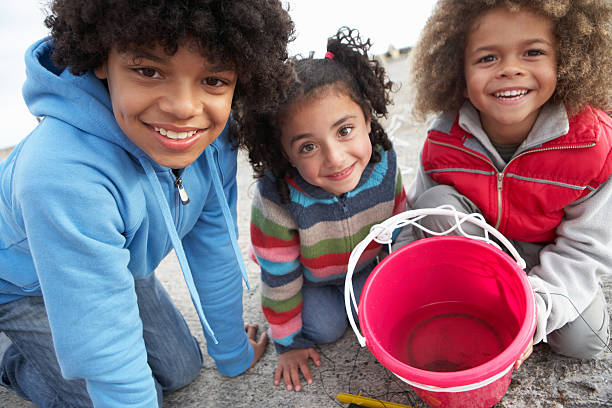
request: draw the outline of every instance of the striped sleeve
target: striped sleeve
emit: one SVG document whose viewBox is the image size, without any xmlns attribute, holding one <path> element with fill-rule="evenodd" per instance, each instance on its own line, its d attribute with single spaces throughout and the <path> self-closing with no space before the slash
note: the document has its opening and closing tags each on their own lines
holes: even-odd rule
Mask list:
<svg viewBox="0 0 612 408">
<path fill-rule="evenodd" d="M 303 280 L 302 268 L 299 261 L 300 247 L 299 236 L 296 224 L 285 208 L 269 196 L 276 194 L 265 180 L 259 180 L 252 203 L 250 228 L 251 238 L 251 250 L 260 266 L 262 286 L 262 307 L 264 315 L 270 326 L 270 337 L 276 342 L 285 346 L 290 345 L 297 334 L 301 331 L 302 325 L 301 311 L 302 307 L 302 296 L 301 291 Z"/>
</svg>

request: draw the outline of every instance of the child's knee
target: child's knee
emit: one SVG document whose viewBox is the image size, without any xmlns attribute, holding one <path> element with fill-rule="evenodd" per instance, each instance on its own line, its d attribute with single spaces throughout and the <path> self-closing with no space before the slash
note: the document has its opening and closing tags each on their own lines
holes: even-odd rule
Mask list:
<svg viewBox="0 0 612 408">
<path fill-rule="evenodd" d="M 154 372 L 156 379 L 161 386 L 163 392 L 173 392 L 188 385 L 194 381 L 199 374 L 203 363 L 203 360 L 199 345 L 194 338 L 195 347 L 189 350 L 176 355 L 171 359 L 166 359 L 164 373 Z"/>
<path fill-rule="evenodd" d="M 343 321 L 343 324 L 338 324 L 333 327 L 329 327 L 323 330 L 318 333 L 318 338 L 316 342 L 318 344 L 323 344 L 332 343 L 338 340 L 345 332 L 347 328 L 347 323 Z"/>
<path fill-rule="evenodd" d="M 321 324 L 310 330 L 305 330 L 304 334 L 316 344 L 323 344 L 332 343 L 338 340 L 345 332 L 348 326 L 345 314 L 342 319 L 337 319 L 333 323 L 328 320 L 325 324 Z"/>
<path fill-rule="evenodd" d="M 592 359 L 604 351 L 609 343 L 609 334 L 604 337 L 585 336 L 585 338 L 580 339 L 564 337 L 561 337 L 552 342 L 549 336 L 549 344 L 554 352 L 558 354 L 573 358 L 584 360 Z"/>
<path fill-rule="evenodd" d="M 417 198 L 414 204 L 414 208 L 432 208 L 444 205 L 452 205 L 456 210 L 467 213 L 481 212 L 479 208 L 468 198 L 459 192 L 453 187 L 448 185 L 440 184 L 428 189 Z"/>
<path fill-rule="evenodd" d="M 450 205 L 458 211 L 466 214 L 477 213 L 481 213 L 477 206 L 470 200 L 466 197 L 458 192 L 454 187 L 446 185 L 437 185 L 427 190 L 414 202 L 414 209 L 429 208 L 433 208 L 445 205 Z M 454 217 L 448 216 L 428 216 L 419 221 L 420 225 L 432 231 L 439 232 L 445 231 L 455 226 L 456 222 Z M 482 235 L 482 229 L 468 222 L 462 224 L 462 228 L 467 234 L 476 235 Z M 418 231 L 414 231 L 417 233 L 416 238 L 422 238 L 429 236 Z"/>
<path fill-rule="evenodd" d="M 448 185 L 441 184 L 430 188 L 423 192 L 415 201 L 414 208 L 432 208 L 444 205 L 452 205 L 457 209 L 461 211 L 462 204 L 461 206 L 463 196 L 453 187 Z"/>
<path fill-rule="evenodd" d="M 578 318 L 548 335 L 548 342 L 551 347 L 556 353 L 570 357 L 584 360 L 593 358 L 609 347 L 610 339 L 610 335 L 609 316 L 605 299 L 601 290 L 596 298 Z"/>
<path fill-rule="evenodd" d="M 159 381 L 163 392 L 165 393 L 169 392 L 173 392 L 182 388 L 190 384 L 196 379 L 199 374 L 201 369 L 201 365 L 196 366 L 195 364 L 193 364 L 184 367 L 180 370 L 176 370 L 172 376 L 167 376 Z"/>
</svg>

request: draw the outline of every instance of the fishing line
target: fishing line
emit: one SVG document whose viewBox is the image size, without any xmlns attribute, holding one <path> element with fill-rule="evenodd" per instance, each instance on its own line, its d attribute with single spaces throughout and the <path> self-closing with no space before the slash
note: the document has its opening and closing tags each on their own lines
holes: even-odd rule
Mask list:
<svg viewBox="0 0 612 408">
<path fill-rule="evenodd" d="M 314 348 L 319 352 L 319 354 L 331 363 L 332 367 L 328 369 L 323 370 L 319 369 L 319 375 L 322 388 L 324 392 L 336 405 L 344 408 L 344 405 L 337 401 L 338 400 L 328 392 L 325 387 L 325 383 L 323 378 L 323 374 L 329 371 L 334 372 L 336 368 L 336 363 L 330 358 L 318 347 Z M 350 387 L 350 382 L 349 385 Z"/>
<path fill-rule="evenodd" d="M 354 393 L 351 389 L 351 384 L 353 376 L 353 372 L 354 373 L 357 366 L 357 360 L 361 350 L 361 348 L 360 346 L 357 350 L 353 359 L 353 366 L 349 375 L 349 383 L 348 385 L 349 393 Z"/>
<path fill-rule="evenodd" d="M 390 389 L 391 382 L 395 382 L 403 387 L 408 386 L 396 377 L 391 375 L 387 369 L 382 368 L 387 377 L 387 381 L 385 381 L 386 388 L 386 392 L 378 395 L 374 395 L 360 391 L 356 392 L 352 390 L 354 374 L 357 368 L 357 361 L 362 347 L 358 347 L 354 355 L 348 381 L 348 393 L 356 395 L 359 394 L 362 396 L 377 400 L 384 408 L 387 401 L 380 400 L 379 398 L 383 398 L 390 400 L 392 396 L 402 395 L 406 396 L 413 392 L 410 388 L 403 391 L 397 391 L 391 392 Z M 317 351 L 327 360 L 331 363 L 331 367 L 323 370 L 319 370 L 319 377 L 321 382 L 321 386 L 324 392 L 334 403 L 336 405 L 344 408 L 345 406 L 337 401 L 337 399 L 328 392 L 326 388 L 326 383 L 323 377 L 323 374 L 329 372 L 335 372 L 337 364 L 318 347 L 316 347 Z M 394 402 L 398 404 L 404 404 L 399 402 Z M 411 400 L 411 398 L 403 398 L 406 399 Z"/>
<path fill-rule="evenodd" d="M 489 226 L 479 213 L 465 214 L 461 213 L 451 206 L 441 206 L 435 209 L 426 209 L 427 214 L 423 214 L 418 211 L 408 211 L 390 218 L 381 224 L 373 225 L 367 238 L 383 245 L 387 245 L 390 254 L 392 250 L 391 245 L 393 238 L 393 230 L 410 225 L 421 230 L 426 234 L 433 235 L 447 235 L 456 230 L 458 234 L 476 240 L 485 242 L 507 252 L 516 260 L 521 269 L 525 268 L 525 262 L 520 255 L 508 240 L 496 230 Z M 546 312 L 546 321 L 551 310 L 552 304 L 550 296 L 555 295 L 566 298 L 582 320 L 603 345 L 606 349 L 612 352 L 608 339 L 604 340 L 589 323 L 567 295 L 560 293 L 550 293 L 545 287 L 542 291 L 538 290 L 533 292 L 545 297 L 547 305 Z M 447 215 L 454 219 L 454 225 L 442 232 L 433 231 L 425 227 L 418 222 L 427 215 Z M 462 228 L 462 224 L 468 221 L 484 229 L 484 237 L 469 234 Z M 353 377 L 357 367 L 357 360 L 359 353 L 360 347 L 353 359 L 353 365 L 349 375 L 348 384 L 349 392 L 351 392 Z M 345 284 L 345 294 L 348 292 L 356 310 L 358 308 L 352 286 Z M 391 395 L 390 388 L 391 384 L 389 372 L 385 370 L 387 377 L 385 392 L 381 397 Z M 357 330 L 354 322 L 349 315 L 349 320 L 357 335 Z M 378 400 L 383 407 L 386 401 L 380 401 L 377 396 L 368 397 Z M 392 394 L 406 394 L 414 391 L 408 390 Z M 351 264 L 352 258 L 356 251 L 354 250 L 349 261 L 349 270 Z M 363 347 L 365 339 L 358 336 Z M 497 243 L 497 238 L 501 241 L 503 247 Z M 345 303 L 348 311 L 349 307 L 348 299 Z M 489 237 L 488 231 L 492 233 L 493 237 Z M 362 247 L 361 252 L 357 251 L 357 255 L 361 255 Z M 394 379 L 400 384 L 399 379 Z M 321 376 L 322 384 L 324 378 Z M 332 398 L 326 390 L 327 395 Z M 333 361 L 326 356 L 328 360 Z"/>
<path fill-rule="evenodd" d="M 353 391 L 355 373 L 358 368 L 357 363 L 362 347 L 358 347 L 352 359 L 352 364 L 348 380 L 348 392 L 355 395 L 361 393 L 362 396 L 375 399 L 384 407 L 386 402 L 379 399 L 380 397 L 390 401 L 401 395 L 403 400 L 408 400 L 408 403 L 413 403 L 411 396 L 413 391 L 409 389 L 402 391 L 391 391 L 390 388 L 393 382 L 401 388 L 407 386 L 395 376 L 385 369 L 384 372 L 387 378 L 385 382 L 385 393 L 374 395 L 360 391 L 357 392 Z M 327 355 L 319 348 L 316 350 L 330 363 L 330 367 L 319 371 L 319 376 L 324 393 L 333 401 L 335 405 L 344 408 L 344 405 L 338 402 L 336 398 L 326 389 L 326 384 L 323 374 L 330 372 L 336 372 L 337 363 Z M 607 350 L 612 352 L 609 342 L 604 341 L 586 320 L 569 297 L 561 293 L 550 293 L 550 295 L 555 295 L 563 297 L 567 299 L 578 314 L 581 319 L 606 348 Z M 612 397 L 602 405 L 602 407 L 611 407 Z M 534 292 L 545 296 L 545 293 L 540 291 Z M 406 403 L 404 402 L 392 401 L 396 403 Z"/>
<path fill-rule="evenodd" d="M 586 325 L 592 332 L 601 342 L 608 351 L 612 352 L 612 348 L 610 346 L 609 341 L 609 337 L 607 341 L 601 338 L 599 335 L 592 327 L 583 316 L 582 314 L 575 305 L 572 301 L 567 295 L 560 293 L 555 293 L 549 292 L 550 295 L 555 295 L 560 296 L 566 298 L 574 309 L 578 314 L 578 315 Z M 544 296 L 546 293 L 539 291 L 534 292 Z"/>
</svg>

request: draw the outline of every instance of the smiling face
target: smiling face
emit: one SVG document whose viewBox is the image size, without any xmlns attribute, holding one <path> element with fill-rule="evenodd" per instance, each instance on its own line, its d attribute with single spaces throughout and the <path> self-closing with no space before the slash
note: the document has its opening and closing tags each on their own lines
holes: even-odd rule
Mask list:
<svg viewBox="0 0 612 408">
<path fill-rule="evenodd" d="M 557 71 L 556 56 L 556 42 L 552 29 L 552 22 L 547 18 L 526 10 L 515 12 L 510 11 L 505 8 L 496 8 L 486 13 L 477 19 L 467 37 L 465 53 L 465 63 L 466 95 L 475 107 L 479 110 L 482 126 L 494 143 L 502 144 L 517 144 L 526 138 L 538 115 L 541 108 L 553 94 L 556 86 Z"/>
<path fill-rule="evenodd" d="M 225 126 L 229 115 L 237 76 L 232 68 L 215 66 L 202 56 L 197 47 L 190 48 L 188 44 L 180 46 L 174 55 L 168 56 L 161 46 L 134 52 L 119 52 L 115 49 L 111 50 L 106 63 L 93 71 L 98 78 L 107 80 L 114 115 L 120 127 L 130 140 L 136 144 L 158 164 L 171 168 L 182 168 L 192 163 L 211 142 L 218 137 Z"/>
<path fill-rule="evenodd" d="M 370 124 L 359 105 L 343 92 L 331 89 L 315 96 L 297 101 L 288 111 L 281 127 L 281 141 L 286 157 L 308 183 L 322 188 L 332 194 L 339 195 L 349 192 L 356 187 L 365 168 L 369 163 L 372 153 L 372 146 L 369 138 Z"/>
</svg>

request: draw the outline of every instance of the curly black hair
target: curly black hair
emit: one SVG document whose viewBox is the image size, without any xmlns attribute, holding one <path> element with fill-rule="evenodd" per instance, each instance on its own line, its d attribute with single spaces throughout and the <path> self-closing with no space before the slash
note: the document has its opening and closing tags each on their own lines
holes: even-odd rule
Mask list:
<svg viewBox="0 0 612 408">
<path fill-rule="evenodd" d="M 295 104 L 318 98 L 322 93 L 333 89 L 350 97 L 362 110 L 371 123 L 370 140 L 373 146 L 379 146 L 386 150 L 391 149 L 392 144 L 377 118 L 386 117 L 387 105 L 391 103 L 390 94 L 393 84 L 387 77 L 384 69 L 376 59 L 367 55 L 371 45 L 370 38 L 363 42 L 357 30 L 342 26 L 336 34 L 328 39 L 327 48 L 328 53 L 326 58 L 316 59 L 312 55 L 306 58 L 296 56 L 287 61 L 287 66 L 291 67 L 294 73 L 293 80 L 275 112 L 268 112 L 253 119 L 256 128 L 245 136 L 249 159 L 255 174 L 255 178 L 260 178 L 267 172 L 271 172 L 276 178 L 278 191 L 284 203 L 289 201 L 289 190 L 285 179 L 290 175 L 291 165 L 284 155 L 280 139 L 283 120 Z M 370 163 L 380 162 L 381 154 L 374 148 Z"/>
<path fill-rule="evenodd" d="M 106 60 L 111 49 L 115 47 L 121 52 L 162 45 L 169 56 L 173 55 L 186 40 L 193 40 L 198 44 L 201 54 L 212 62 L 229 63 L 236 70 L 238 78 L 232 103 L 234 140 L 237 146 L 243 145 L 241 129 L 253 128 L 248 119 L 247 111 L 263 112 L 275 108 L 279 98 L 288 85 L 291 73 L 285 63 L 287 59 L 287 43 L 294 38 L 294 26 L 287 11 L 278 0 L 55 0 L 50 4 L 50 13 L 44 22 L 50 30 L 55 47 L 52 57 L 55 64 L 61 67 L 68 67 L 73 74 L 80 75 L 103 64 Z"/>
<path fill-rule="evenodd" d="M 526 10 L 534 12 L 551 20 L 557 44 L 557 84 L 551 103 L 563 103 L 571 113 L 576 113 L 587 104 L 609 112 L 612 107 L 612 2 L 608 0 L 438 0 L 432 14 L 429 18 L 411 55 L 412 66 L 411 75 L 415 91 L 414 112 L 417 119 L 425 120 L 429 114 L 457 111 L 465 100 L 464 50 L 467 37 L 474 24 L 484 13 L 499 7 L 505 7 L 511 11 Z"/>
</svg>

